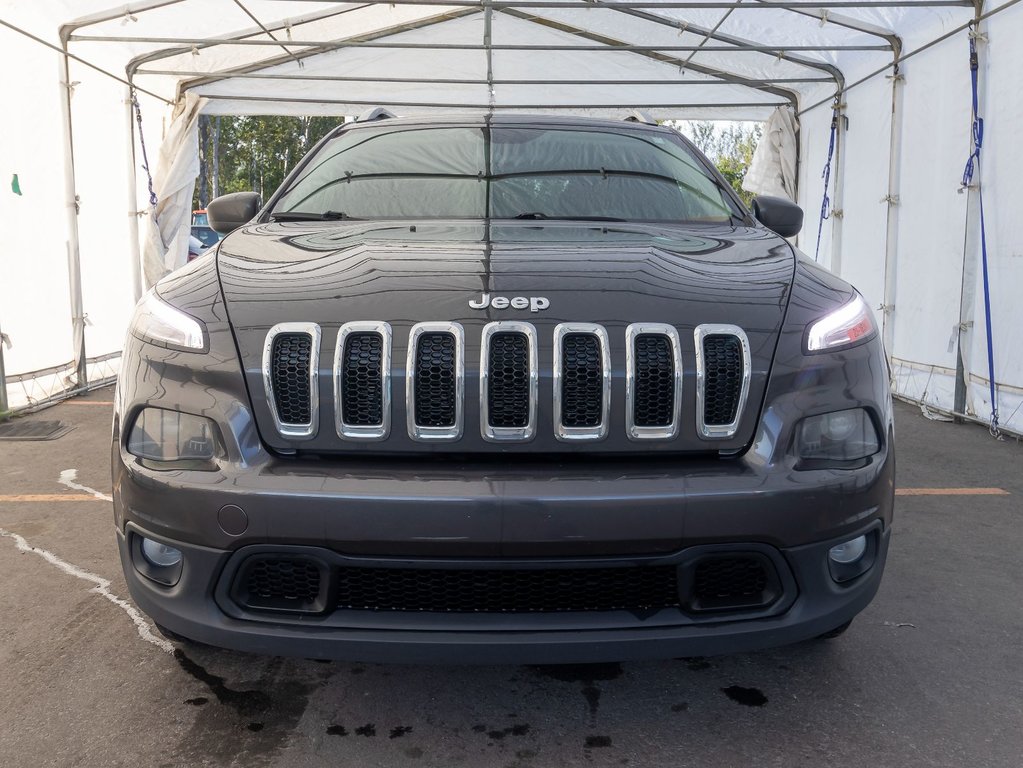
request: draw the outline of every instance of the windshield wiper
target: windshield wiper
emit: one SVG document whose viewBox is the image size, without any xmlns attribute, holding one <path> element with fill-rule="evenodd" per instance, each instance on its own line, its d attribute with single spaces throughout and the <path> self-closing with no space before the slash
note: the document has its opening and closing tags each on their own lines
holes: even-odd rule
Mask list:
<svg viewBox="0 0 1023 768">
<path fill-rule="evenodd" d="M 599 216 L 552 216 L 539 212 L 525 212 L 511 218 L 516 219 L 547 220 L 582 221 L 596 221 L 619 222 L 625 222 L 629 220 L 615 217 Z"/>
<path fill-rule="evenodd" d="M 322 212 L 289 211 L 271 214 L 271 220 L 276 221 L 314 221 L 345 220 L 361 220 L 354 217 L 350 216 L 343 212 L 329 210 Z"/>
</svg>

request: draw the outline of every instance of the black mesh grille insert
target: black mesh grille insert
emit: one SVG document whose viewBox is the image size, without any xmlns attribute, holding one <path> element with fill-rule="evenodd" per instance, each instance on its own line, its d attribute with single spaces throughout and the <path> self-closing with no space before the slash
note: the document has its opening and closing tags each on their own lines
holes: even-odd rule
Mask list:
<svg viewBox="0 0 1023 768">
<path fill-rule="evenodd" d="M 527 336 L 520 332 L 500 332 L 492 335 L 489 342 L 487 407 L 489 426 L 501 428 L 523 428 L 528 425 L 530 410 L 530 365 L 529 344 Z"/>
<path fill-rule="evenodd" d="M 316 563 L 308 559 L 276 557 L 252 558 L 244 567 L 240 576 L 241 596 L 240 602 L 251 607 L 284 610 L 308 610 L 316 603 L 321 587 L 321 569 Z"/>
<path fill-rule="evenodd" d="M 740 340 L 732 335 L 707 335 L 703 341 L 704 363 L 704 423 L 709 426 L 728 425 L 736 419 L 742 387 L 743 371 L 743 350 Z"/>
<path fill-rule="evenodd" d="M 634 339 L 635 375 L 634 424 L 640 427 L 663 427 L 670 426 L 674 420 L 675 375 L 673 354 L 670 338 L 660 334 L 640 334 Z"/>
<path fill-rule="evenodd" d="M 271 358 L 271 377 L 274 402 L 280 421 L 287 424 L 307 424 L 311 423 L 310 374 L 310 365 L 312 350 L 312 337 L 306 333 L 282 333 L 274 337 Z"/>
<path fill-rule="evenodd" d="M 694 607 L 705 610 L 766 604 L 773 599 L 775 593 L 769 588 L 771 581 L 764 560 L 746 555 L 724 556 L 707 557 L 696 565 L 691 597 Z"/>
<path fill-rule="evenodd" d="M 613 568 L 512 570 L 341 568 L 338 573 L 337 607 L 343 609 L 483 613 L 520 613 L 619 610 L 650 610 L 680 606 L 675 566 Z"/>
<path fill-rule="evenodd" d="M 341 399 L 343 423 L 354 426 L 375 426 L 383 423 L 382 347 L 383 341 L 381 334 L 376 332 L 354 332 L 346 336 L 342 355 L 341 384 Z"/>
<path fill-rule="evenodd" d="M 426 332 L 419 336 L 415 357 L 415 423 L 420 426 L 431 427 L 454 427 L 456 420 L 456 343 L 453 334 L 446 332 Z"/>
<path fill-rule="evenodd" d="M 562 338 L 562 424 L 566 427 L 596 427 L 601 425 L 603 413 L 603 380 L 600 342 L 597 336 L 587 333 L 569 333 Z"/>
</svg>

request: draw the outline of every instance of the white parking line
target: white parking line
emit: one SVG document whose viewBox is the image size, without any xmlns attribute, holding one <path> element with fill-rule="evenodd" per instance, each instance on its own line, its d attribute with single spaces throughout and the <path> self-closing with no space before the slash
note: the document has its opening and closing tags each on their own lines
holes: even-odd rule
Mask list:
<svg viewBox="0 0 1023 768">
<path fill-rule="evenodd" d="M 99 499 L 112 502 L 112 495 L 102 493 L 90 487 L 79 484 L 75 482 L 77 477 L 77 469 L 72 468 L 61 471 L 58 482 L 66 487 L 88 493 Z"/>
<path fill-rule="evenodd" d="M 46 550 L 30 545 L 27 540 L 18 534 L 0 528 L 0 537 L 11 538 L 20 551 L 36 554 L 66 574 L 94 584 L 90 592 L 100 595 L 122 609 L 134 623 L 140 638 L 167 653 L 174 653 L 174 647 L 170 642 L 154 634 L 146 620 L 135 607 L 109 590 L 110 581 L 67 562 Z"/>
</svg>

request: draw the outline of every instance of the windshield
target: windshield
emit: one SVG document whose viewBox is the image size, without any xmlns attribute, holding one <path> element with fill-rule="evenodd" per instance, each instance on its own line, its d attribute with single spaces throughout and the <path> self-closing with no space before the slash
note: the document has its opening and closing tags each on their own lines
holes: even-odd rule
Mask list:
<svg viewBox="0 0 1023 768">
<path fill-rule="evenodd" d="M 571 127 L 430 127 L 426 128 L 348 131 L 324 146 L 306 166 L 273 208 L 272 217 L 277 220 L 430 218 L 559 219 L 725 223 L 740 214 L 722 188 L 687 147 L 669 135 L 652 132 Z"/>
</svg>

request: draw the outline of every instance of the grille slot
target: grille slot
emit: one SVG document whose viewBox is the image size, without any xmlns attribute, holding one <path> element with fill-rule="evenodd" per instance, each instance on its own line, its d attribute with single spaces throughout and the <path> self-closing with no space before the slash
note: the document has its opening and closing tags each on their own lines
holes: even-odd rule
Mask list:
<svg viewBox="0 0 1023 768">
<path fill-rule="evenodd" d="M 700 560 L 695 567 L 691 589 L 690 606 L 693 610 L 715 610 L 762 606 L 771 603 L 779 595 L 779 590 L 776 571 L 767 559 L 761 556 L 743 553 L 734 555 L 715 555 Z"/>
<path fill-rule="evenodd" d="M 355 610 L 466 613 L 542 613 L 579 611 L 650 610 L 679 607 L 677 567 L 671 566 L 634 567 L 573 569 L 443 569 L 342 567 L 337 572 L 337 608 Z"/>
<path fill-rule="evenodd" d="M 278 432 L 284 436 L 295 438 L 308 438 L 315 434 L 317 425 L 318 405 L 317 375 L 320 338 L 320 330 L 317 325 L 309 323 L 288 323 L 274 326 L 267 335 L 264 347 L 263 364 L 264 383 L 268 401 Z"/>
<path fill-rule="evenodd" d="M 481 432 L 484 438 L 491 441 L 531 439 L 535 435 L 538 374 L 536 332 L 531 324 L 513 321 L 489 323 L 482 331 L 480 382 L 480 408 Z"/>
<path fill-rule="evenodd" d="M 698 369 L 698 422 L 701 433 L 704 437 L 728 438 L 736 434 L 748 394 L 750 379 L 750 356 L 748 339 L 742 330 L 734 326 L 699 326 L 696 330 L 696 338 Z"/>
<path fill-rule="evenodd" d="M 407 400 L 408 428 L 410 436 L 419 440 L 457 440 L 462 434 L 462 404 L 464 368 L 464 335 L 461 325 L 454 323 L 422 323 L 413 327 L 410 334 L 407 373 Z"/>
<path fill-rule="evenodd" d="M 554 337 L 554 375 L 555 427 L 558 438 L 562 440 L 602 440 L 608 433 L 610 394 L 610 365 L 606 330 L 602 326 L 587 324 L 563 324 L 556 327 Z"/>
<path fill-rule="evenodd" d="M 317 560 L 307 557 L 258 556 L 247 559 L 235 580 L 234 596 L 237 602 L 244 606 L 257 609 L 310 612 L 323 610 L 325 603 L 326 583 L 328 579 L 326 567 Z"/>
<path fill-rule="evenodd" d="M 674 439 L 679 433 L 679 418 L 681 402 L 681 362 L 680 345 L 677 331 L 673 326 L 660 324 L 633 324 L 626 329 L 627 353 L 627 435 L 633 439 Z"/>
<path fill-rule="evenodd" d="M 391 332 L 388 323 L 358 322 L 343 325 L 338 334 L 334 370 L 337 433 L 343 437 L 355 439 L 382 439 L 388 434 L 390 425 L 390 358 Z"/>
</svg>

